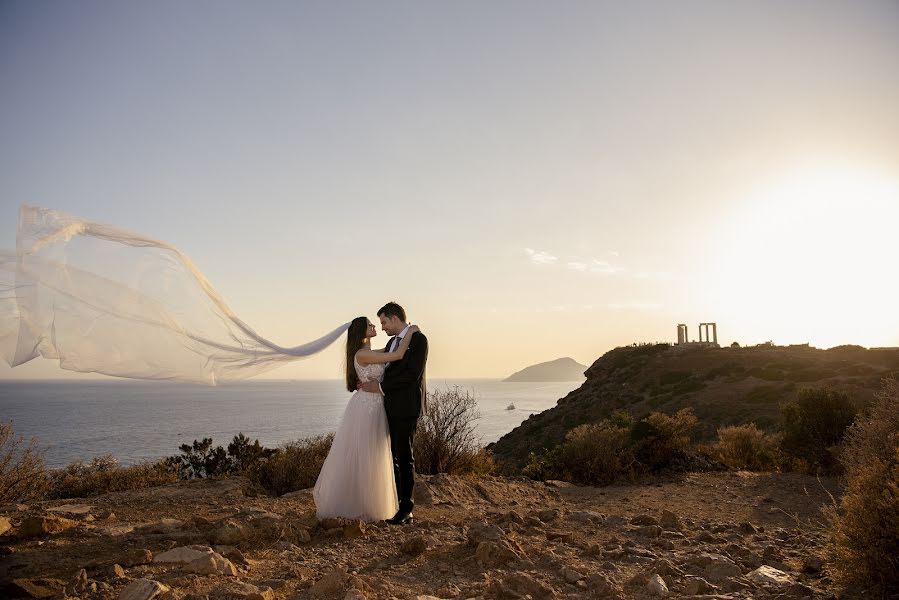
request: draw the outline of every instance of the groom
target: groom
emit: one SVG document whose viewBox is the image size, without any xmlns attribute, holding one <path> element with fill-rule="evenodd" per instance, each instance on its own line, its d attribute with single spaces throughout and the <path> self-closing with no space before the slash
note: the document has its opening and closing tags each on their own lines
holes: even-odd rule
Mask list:
<svg viewBox="0 0 899 600">
<path fill-rule="evenodd" d="M 403 359 L 388 364 L 381 384 L 375 381 L 359 384 L 359 390 L 382 394 L 389 427 L 399 505 L 399 510 L 393 518 L 385 520 L 390 524 L 412 523 L 414 473 L 413 440 L 419 417 L 424 408 L 426 400 L 425 373 L 428 351 L 428 343 L 426 335 L 415 331 Z M 393 336 L 386 348 L 387 353 L 393 351 L 407 334 L 409 327 L 404 309 L 394 301 L 382 306 L 378 313 L 383 332 Z"/>
</svg>

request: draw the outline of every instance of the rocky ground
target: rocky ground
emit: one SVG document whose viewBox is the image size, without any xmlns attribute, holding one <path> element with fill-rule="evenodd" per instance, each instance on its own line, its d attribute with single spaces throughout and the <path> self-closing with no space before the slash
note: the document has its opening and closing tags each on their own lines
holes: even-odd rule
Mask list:
<svg viewBox="0 0 899 600">
<path fill-rule="evenodd" d="M 468 479 L 442 475 L 419 480 L 414 524 L 400 527 L 339 520 L 316 520 L 309 490 L 271 499 L 244 479 L 202 480 L 75 501 L 0 507 L 0 597 L 147 600 L 362 598 L 650 598 L 658 596 L 716 598 L 847 597 L 829 578 L 820 557 L 823 537 L 821 507 L 832 502 L 833 482 L 794 474 L 698 473 L 662 483 L 592 488 L 511 478 Z"/>
</svg>

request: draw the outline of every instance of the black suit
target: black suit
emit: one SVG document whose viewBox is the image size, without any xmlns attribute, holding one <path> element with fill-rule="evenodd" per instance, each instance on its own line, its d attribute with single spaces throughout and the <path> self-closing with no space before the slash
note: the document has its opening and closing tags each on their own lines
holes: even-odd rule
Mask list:
<svg viewBox="0 0 899 600">
<path fill-rule="evenodd" d="M 394 462 L 395 476 L 400 511 L 411 512 L 413 507 L 412 494 L 414 483 L 414 473 L 413 440 L 419 417 L 426 403 L 425 373 L 428 351 L 428 342 L 426 336 L 420 332 L 414 332 L 409 346 L 402 360 L 392 362 L 386 369 L 381 386 L 384 396 L 384 402 L 391 438 L 391 446 Z M 387 345 L 388 350 L 392 344 L 392 340 Z"/>
</svg>

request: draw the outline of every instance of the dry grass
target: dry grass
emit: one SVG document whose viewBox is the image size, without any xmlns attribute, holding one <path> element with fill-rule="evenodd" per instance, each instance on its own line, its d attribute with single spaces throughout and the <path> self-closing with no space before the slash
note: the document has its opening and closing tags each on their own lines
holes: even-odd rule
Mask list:
<svg viewBox="0 0 899 600">
<path fill-rule="evenodd" d="M 46 494 L 47 499 L 81 498 L 97 496 L 105 493 L 140 489 L 175 483 L 178 479 L 177 472 L 164 461 L 142 463 L 123 467 L 110 454 L 94 458 L 87 465 L 82 461 L 77 461 L 62 469 L 54 470 L 49 472 L 50 484 Z"/>
<path fill-rule="evenodd" d="M 899 595 L 899 382 L 889 378 L 870 410 L 849 429 L 841 459 L 845 470 L 846 488 L 838 506 L 828 513 L 831 532 L 828 548 L 831 568 L 837 578 L 844 583 L 862 585 L 876 585 L 885 596 Z"/>
<path fill-rule="evenodd" d="M 7 504 L 15 502 L 25 502 L 42 498 L 46 492 L 49 482 L 46 472 L 42 454 L 36 447 L 36 442 L 33 438 L 26 444 L 23 438 L 15 436 L 11 422 L 0 422 L 0 504 Z"/>
<path fill-rule="evenodd" d="M 476 400 L 470 392 L 457 387 L 444 390 L 434 390 L 428 393 L 427 411 L 420 417 L 414 440 L 413 450 L 417 472 L 424 474 L 448 473 L 453 474 L 488 474 L 494 471 L 495 467 L 492 454 L 480 447 L 480 442 L 475 433 L 476 422 L 480 417 Z"/>
</svg>

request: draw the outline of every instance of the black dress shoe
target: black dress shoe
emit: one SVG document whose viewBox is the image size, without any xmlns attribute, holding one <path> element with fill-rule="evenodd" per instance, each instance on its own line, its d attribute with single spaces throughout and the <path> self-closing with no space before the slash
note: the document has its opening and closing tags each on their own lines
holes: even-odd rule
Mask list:
<svg viewBox="0 0 899 600">
<path fill-rule="evenodd" d="M 413 514 L 409 513 L 401 512 L 396 514 L 393 518 L 386 519 L 386 522 L 391 525 L 413 524 Z"/>
</svg>

